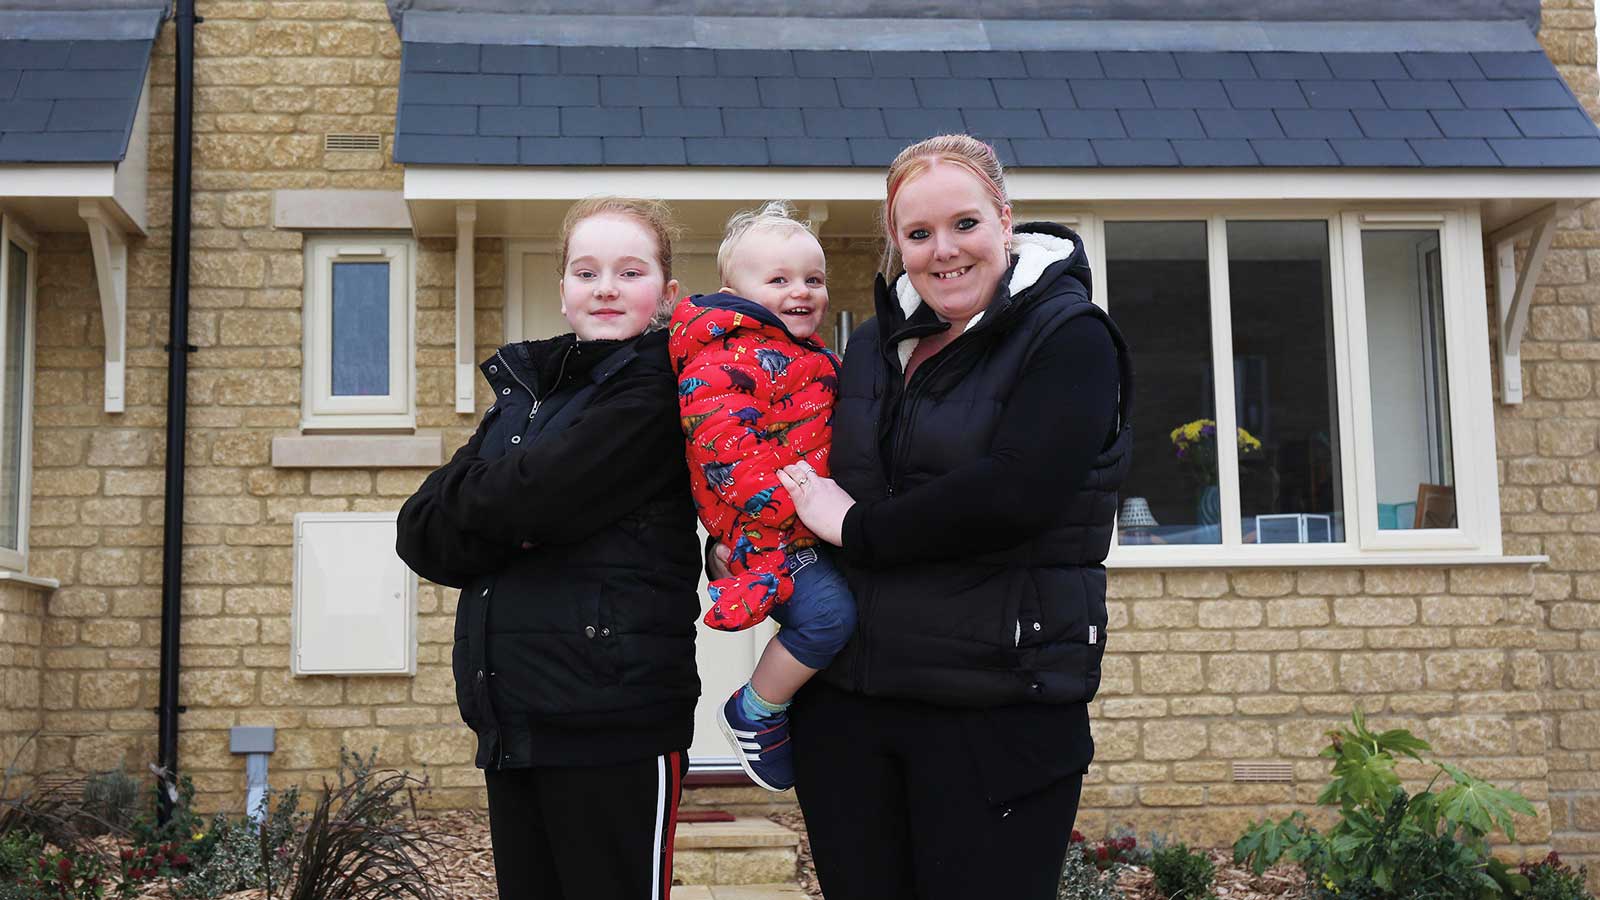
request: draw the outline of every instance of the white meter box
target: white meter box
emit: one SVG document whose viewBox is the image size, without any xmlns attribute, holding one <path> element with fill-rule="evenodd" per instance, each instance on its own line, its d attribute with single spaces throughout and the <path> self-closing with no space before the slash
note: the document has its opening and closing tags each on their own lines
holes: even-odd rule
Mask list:
<svg viewBox="0 0 1600 900">
<path fill-rule="evenodd" d="M 294 519 L 294 590 L 292 620 L 293 644 L 291 662 L 293 674 L 416 674 L 417 578 L 395 554 L 397 512 L 377 513 L 298 513 Z"/>
</svg>

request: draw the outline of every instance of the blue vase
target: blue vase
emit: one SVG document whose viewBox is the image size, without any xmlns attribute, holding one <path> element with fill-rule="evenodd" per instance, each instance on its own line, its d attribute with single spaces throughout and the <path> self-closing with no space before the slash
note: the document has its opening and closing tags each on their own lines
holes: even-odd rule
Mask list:
<svg viewBox="0 0 1600 900">
<path fill-rule="evenodd" d="M 1220 523 L 1220 489 L 1218 485 L 1208 484 L 1199 487 L 1196 494 L 1195 518 L 1196 524 L 1212 525 Z"/>
</svg>

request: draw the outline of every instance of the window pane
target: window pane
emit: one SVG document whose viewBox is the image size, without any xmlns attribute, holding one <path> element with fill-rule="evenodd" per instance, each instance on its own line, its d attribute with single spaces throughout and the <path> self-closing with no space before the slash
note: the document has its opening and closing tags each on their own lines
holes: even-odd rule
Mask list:
<svg viewBox="0 0 1600 900">
<path fill-rule="evenodd" d="M 1125 544 L 1216 544 L 1221 542 L 1215 432 L 1206 222 L 1108 222 L 1105 227 L 1109 306 L 1137 359 L 1139 381 L 1132 470 L 1122 492 L 1123 506 L 1119 519 L 1120 541 Z"/>
<path fill-rule="evenodd" d="M 4 390 L 0 400 L 0 546 L 14 550 L 20 549 L 21 460 L 23 447 L 23 397 L 26 345 L 26 312 L 29 258 L 27 252 L 15 243 L 7 242 L 8 273 L 4 299 L 5 333 L 4 359 Z"/>
<path fill-rule="evenodd" d="M 1363 231 L 1362 240 L 1377 502 L 1379 529 L 1457 528 L 1453 475 L 1439 235 L 1436 230 Z"/>
<path fill-rule="evenodd" d="M 364 262 L 360 263 L 337 263 L 333 264 L 332 393 L 337 396 L 383 396 L 389 393 L 390 318 L 389 263 Z"/>
<path fill-rule="evenodd" d="M 1323 543 L 1344 541 L 1328 228 L 1326 221 L 1231 221 L 1227 226 L 1236 410 L 1240 446 L 1239 469 L 1243 541 L 1247 543 Z"/>
</svg>

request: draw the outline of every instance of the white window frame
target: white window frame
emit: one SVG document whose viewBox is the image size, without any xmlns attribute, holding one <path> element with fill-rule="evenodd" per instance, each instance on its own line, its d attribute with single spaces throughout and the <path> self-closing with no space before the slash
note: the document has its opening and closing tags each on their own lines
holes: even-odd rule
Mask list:
<svg viewBox="0 0 1600 900">
<path fill-rule="evenodd" d="M 304 241 L 303 388 L 302 431 L 338 430 L 405 431 L 415 430 L 415 243 L 409 238 L 398 238 L 391 235 L 345 234 L 309 237 Z M 348 262 L 384 262 L 390 265 L 390 392 L 383 396 L 337 396 L 332 393 L 332 276 L 334 264 Z"/>
<path fill-rule="evenodd" d="M 38 242 L 16 218 L 0 211 L 0 293 L 9 283 L 10 243 L 17 243 L 28 255 L 28 277 L 25 289 L 24 337 L 22 345 L 25 358 L 21 367 L 23 386 L 20 404 L 22 419 L 19 436 L 20 448 L 18 494 L 18 539 L 16 548 L 0 547 L 0 568 L 21 573 L 26 571 L 31 501 L 31 458 L 35 353 L 35 322 L 38 262 Z M 0 358 L 9 345 L 8 322 L 0 305 Z M 0 364 L 0 398 L 4 395 L 5 368 Z"/>
<path fill-rule="evenodd" d="M 1502 552 L 1485 298 L 1486 284 L 1474 236 L 1482 232 L 1476 209 L 1450 206 L 1410 206 L 1403 210 L 1383 205 L 1142 204 L 1096 205 L 1095 211 L 1061 215 L 1075 219 L 1097 278 L 1095 301 L 1116 316 L 1116 295 L 1105 262 L 1105 225 L 1117 221 L 1204 221 L 1207 228 L 1213 374 L 1218 434 L 1232 434 L 1238 425 L 1233 400 L 1232 319 L 1227 250 L 1227 222 L 1251 220 L 1323 220 L 1327 225 L 1336 392 L 1345 541 L 1341 543 L 1273 544 L 1244 543 L 1236 442 L 1218 441 L 1221 544 L 1122 545 L 1115 530 L 1108 566 L 1137 568 L 1397 563 L 1500 558 Z M 1460 528 L 1393 531 L 1378 530 L 1365 321 L 1365 295 L 1359 243 L 1361 229 L 1381 228 L 1440 230 L 1455 487 Z M 1039 204 L 1026 204 L 1023 219 L 1038 218 Z M 1140 383 L 1139 392 L 1160 389 L 1158 385 Z M 1136 396 L 1133 416 L 1141 416 Z"/>
</svg>

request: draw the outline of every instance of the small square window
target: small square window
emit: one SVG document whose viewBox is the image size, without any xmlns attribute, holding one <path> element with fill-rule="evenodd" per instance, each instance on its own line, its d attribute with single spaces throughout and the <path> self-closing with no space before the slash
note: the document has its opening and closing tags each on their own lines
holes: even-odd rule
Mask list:
<svg viewBox="0 0 1600 900">
<path fill-rule="evenodd" d="M 413 360 L 413 249 L 410 240 L 346 235 L 306 240 L 305 311 L 304 428 L 308 430 L 337 429 L 402 430 L 415 427 Z"/>
</svg>

